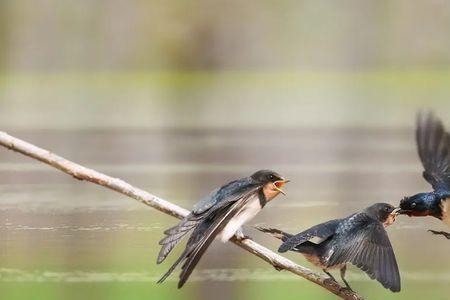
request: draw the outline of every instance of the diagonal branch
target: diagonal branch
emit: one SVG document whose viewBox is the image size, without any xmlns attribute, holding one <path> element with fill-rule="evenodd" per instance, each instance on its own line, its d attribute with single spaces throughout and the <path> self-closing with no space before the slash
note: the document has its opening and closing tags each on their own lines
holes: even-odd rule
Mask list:
<svg viewBox="0 0 450 300">
<path fill-rule="evenodd" d="M 180 219 L 189 213 L 187 210 L 135 187 L 120 179 L 111 177 L 96 171 L 77 164 L 31 144 L 0 131 L 0 145 L 14 151 L 38 160 L 62 171 L 72 176 L 77 179 L 91 182 L 113 190 L 130 197 L 162 212 Z M 331 280 L 297 264 L 286 258 L 277 254 L 249 239 L 239 240 L 233 238 L 232 242 L 242 248 L 259 257 L 273 266 L 278 270 L 286 270 L 291 272 L 319 285 L 343 299 L 350 300 L 364 300 L 361 296 L 349 290 L 344 288 L 334 281 Z"/>
</svg>

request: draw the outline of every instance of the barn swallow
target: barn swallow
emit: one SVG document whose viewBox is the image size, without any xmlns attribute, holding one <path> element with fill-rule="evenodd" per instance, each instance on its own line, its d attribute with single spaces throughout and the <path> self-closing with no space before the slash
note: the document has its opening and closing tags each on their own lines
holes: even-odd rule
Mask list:
<svg viewBox="0 0 450 300">
<path fill-rule="evenodd" d="M 423 176 L 426 181 L 432 185 L 433 192 L 419 193 L 412 196 L 406 197 L 400 201 L 401 214 L 405 214 L 409 216 L 432 216 L 441 220 L 450 227 L 450 138 L 441 121 L 430 112 L 418 114 L 416 132 L 416 140 L 418 152 L 421 161 L 424 168 Z M 450 233 L 441 231 L 428 230 L 435 234 L 441 234 L 450 240 Z"/>
<path fill-rule="evenodd" d="M 183 262 L 178 288 L 183 286 L 204 253 L 215 238 L 219 237 L 222 242 L 226 242 L 236 234 L 237 238 L 243 239 L 248 237 L 244 236 L 241 229 L 242 225 L 254 217 L 263 207 L 280 193 L 284 194 L 282 187 L 289 181 L 274 171 L 266 170 L 261 170 L 248 177 L 233 181 L 220 187 L 198 202 L 188 216 L 187 216 L 175 226 L 165 231 L 166 236 L 158 243 L 162 246 L 156 263 L 160 264 L 185 235 L 192 230 L 192 233 L 182 254 L 157 283 L 162 283 L 174 270 L 179 264 Z"/>
<path fill-rule="evenodd" d="M 394 292 L 400 291 L 400 277 L 397 262 L 390 242 L 387 233 L 384 228 L 390 225 L 394 222 L 399 209 L 385 203 L 378 203 L 342 219 L 336 219 L 312 227 L 298 234 L 294 235 L 276 229 L 257 226 L 259 230 L 270 234 L 283 242 L 277 251 L 284 252 L 289 250 L 301 253 L 308 261 L 322 269 L 332 280 L 337 281 L 328 270 L 335 269 L 340 269 L 341 278 L 348 289 L 352 290 L 345 277 L 347 263 L 351 263 L 367 273 L 371 279 L 376 279 L 386 288 Z M 309 240 L 316 238 L 320 240 L 317 244 Z"/>
</svg>

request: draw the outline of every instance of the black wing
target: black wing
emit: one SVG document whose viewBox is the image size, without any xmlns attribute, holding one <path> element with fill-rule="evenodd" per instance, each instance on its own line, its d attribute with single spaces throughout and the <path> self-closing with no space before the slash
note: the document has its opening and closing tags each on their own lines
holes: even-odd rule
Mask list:
<svg viewBox="0 0 450 300">
<path fill-rule="evenodd" d="M 416 138 L 418 153 L 424 168 L 423 176 L 432 186 L 434 190 L 441 191 L 450 191 L 450 140 L 449 135 L 445 130 L 441 121 L 430 112 L 427 113 L 419 113 L 417 119 Z"/>
<path fill-rule="evenodd" d="M 335 231 L 342 219 L 336 219 L 312 227 L 298 234 L 293 236 L 285 241 L 278 249 L 279 252 L 285 252 L 292 249 L 298 245 L 303 243 L 315 237 L 325 239 L 329 237 L 335 233 Z"/>
<path fill-rule="evenodd" d="M 215 190 L 209 195 L 201 199 L 193 208 L 192 213 L 196 215 L 202 214 L 220 206 L 221 205 L 217 206 L 217 204 L 223 204 L 227 205 L 227 203 L 236 201 L 246 194 L 256 190 L 262 186 L 262 184 L 256 182 L 250 177 L 245 178 L 233 181 Z"/>
<path fill-rule="evenodd" d="M 219 232 L 223 229 L 233 216 L 247 203 L 250 198 L 251 194 L 247 194 L 236 202 L 223 207 L 213 215 L 209 216 L 198 225 L 193 232 L 182 255 L 163 276 L 158 282 L 159 283 L 164 281 L 182 261 L 185 261 L 182 267 L 182 271 L 180 275 L 180 280 L 178 284 L 178 288 L 181 288 L 187 280 L 202 256 Z"/>
<path fill-rule="evenodd" d="M 162 246 L 157 259 L 158 264 L 164 261 L 172 250 L 182 239 L 185 236 L 203 220 L 207 217 L 223 207 L 235 202 L 249 194 L 253 193 L 263 185 L 254 182 L 251 178 L 244 178 L 244 179 L 233 181 L 215 190 L 209 195 L 201 199 L 194 207 L 191 213 L 174 227 L 170 228 L 164 232 L 166 236 L 158 243 Z"/>
<path fill-rule="evenodd" d="M 164 231 L 165 237 L 158 243 L 162 246 L 157 259 L 157 263 L 159 264 L 164 261 L 173 248 L 180 242 L 182 238 L 194 228 L 202 221 L 203 217 L 202 215 L 196 215 L 191 213 L 175 226 Z"/>
<path fill-rule="evenodd" d="M 382 224 L 378 221 L 371 218 L 363 213 L 361 213 L 348 218 L 341 223 L 336 231 L 327 262 L 327 266 L 329 267 L 344 263 L 350 262 L 368 274 L 370 278 L 375 279 L 381 283 L 384 287 L 394 292 L 400 291 L 400 277 L 397 262 L 390 242 L 387 234 Z"/>
</svg>

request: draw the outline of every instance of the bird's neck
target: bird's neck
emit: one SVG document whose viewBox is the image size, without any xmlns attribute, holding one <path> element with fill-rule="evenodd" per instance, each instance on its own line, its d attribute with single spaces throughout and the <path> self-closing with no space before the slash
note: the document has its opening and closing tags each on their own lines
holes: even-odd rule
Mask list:
<svg viewBox="0 0 450 300">
<path fill-rule="evenodd" d="M 261 207 L 262 208 L 266 205 L 268 201 L 265 195 L 263 188 L 260 188 L 258 191 L 258 196 Z"/>
<path fill-rule="evenodd" d="M 443 218 L 443 212 L 441 204 L 441 200 L 442 198 L 440 195 L 436 194 L 435 193 L 435 198 L 432 200 L 428 200 L 429 206 L 429 211 L 431 212 L 428 214 L 436 218 L 441 219 Z"/>
</svg>

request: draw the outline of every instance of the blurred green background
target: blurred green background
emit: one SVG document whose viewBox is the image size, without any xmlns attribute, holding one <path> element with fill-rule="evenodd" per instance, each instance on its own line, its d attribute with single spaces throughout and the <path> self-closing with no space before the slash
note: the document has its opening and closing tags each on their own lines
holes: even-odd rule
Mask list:
<svg viewBox="0 0 450 300">
<path fill-rule="evenodd" d="M 450 126 L 450 3 L 446 1 L 245 1 L 34 0 L 0 0 L 0 129 L 115 177 L 119 177 L 154 194 L 188 208 L 209 191 L 226 182 L 264 168 L 273 168 L 293 181 L 286 188 L 288 197 L 280 197 L 252 221 L 296 232 L 331 218 L 344 216 L 378 201 L 397 203 L 404 195 L 430 189 L 421 177 L 421 166 L 416 155 L 413 133 L 415 115 L 418 108 L 431 108 Z M 336 299 L 333 295 L 300 278 L 277 270 L 233 245 L 215 243 L 202 260 L 189 283 L 181 290 L 176 289 L 177 273 L 163 286 L 155 283 L 181 250 L 177 250 L 163 266 L 154 264 L 163 230 L 177 221 L 109 190 L 74 180 L 31 159 L 0 149 L 0 299 L 263 299 Z M 426 228 L 446 229 L 434 219 L 401 217 L 389 230 L 401 271 L 403 292 L 394 295 L 353 267 L 348 274 L 353 288 L 370 299 L 448 299 L 450 277 L 449 242 L 426 232 Z M 278 243 L 247 226 L 247 234 L 274 250 Z M 296 253 L 286 255 L 296 262 L 314 268 Z"/>
</svg>

